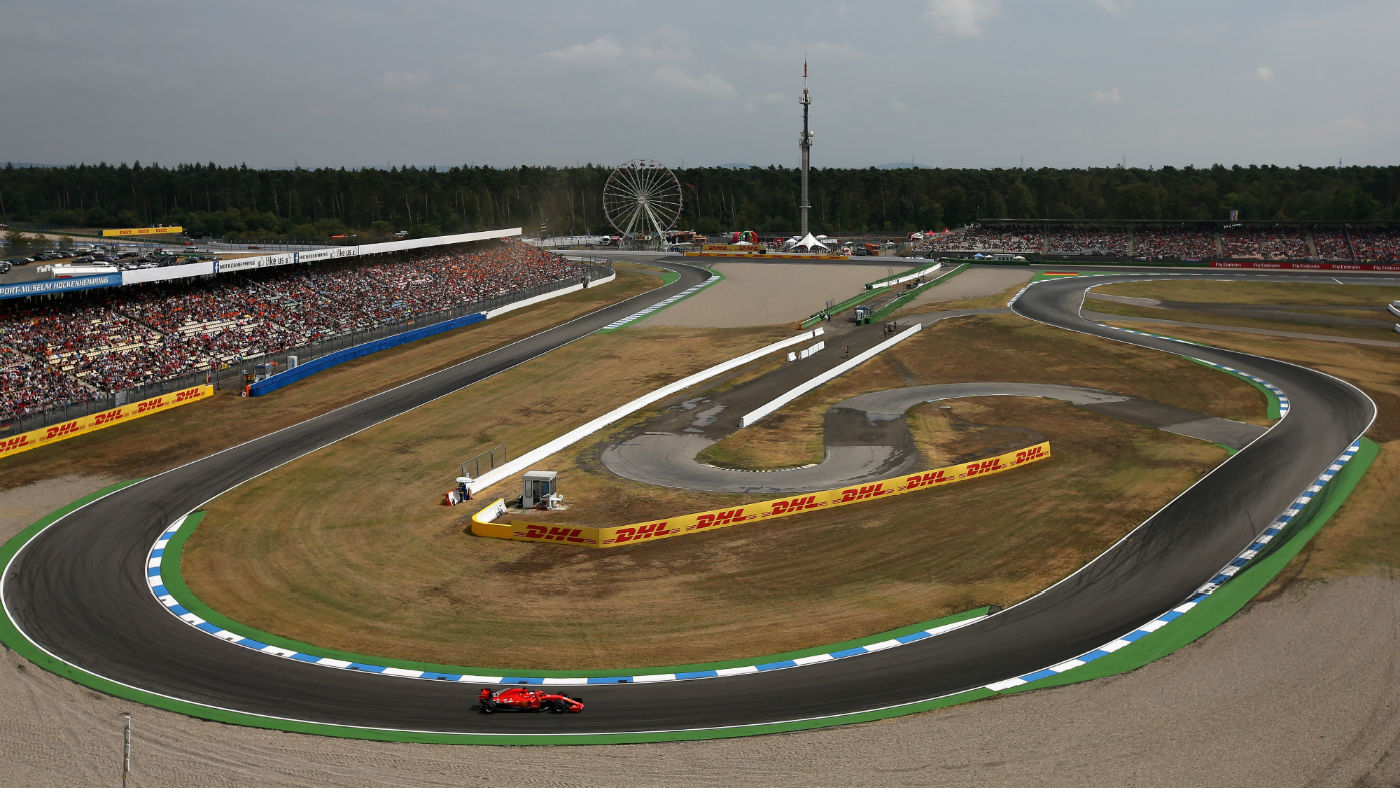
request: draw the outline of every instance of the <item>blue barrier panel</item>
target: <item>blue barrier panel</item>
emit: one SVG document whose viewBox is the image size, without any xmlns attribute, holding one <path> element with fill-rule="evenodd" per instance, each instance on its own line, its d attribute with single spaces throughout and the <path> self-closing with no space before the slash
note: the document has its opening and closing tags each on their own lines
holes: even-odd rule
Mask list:
<svg viewBox="0 0 1400 788">
<path fill-rule="evenodd" d="M 334 352 L 284 371 L 252 384 L 249 388 L 250 396 L 261 396 L 301 380 L 311 375 L 357 358 L 461 327 L 484 321 L 487 316 L 483 313 L 472 314 L 376 340 Z"/>
<path fill-rule="evenodd" d="M 36 280 L 0 286 L 0 299 L 16 298 L 34 295 L 40 295 L 104 287 L 113 287 L 121 284 L 121 274 L 113 273 L 45 280 Z"/>
</svg>

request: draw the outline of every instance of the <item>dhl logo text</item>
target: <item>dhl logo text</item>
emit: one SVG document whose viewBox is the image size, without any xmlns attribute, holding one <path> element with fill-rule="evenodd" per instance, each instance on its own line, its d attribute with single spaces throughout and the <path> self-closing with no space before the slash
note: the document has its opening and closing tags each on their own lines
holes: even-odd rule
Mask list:
<svg viewBox="0 0 1400 788">
<path fill-rule="evenodd" d="M 842 491 L 840 499 L 842 503 L 867 499 L 886 494 L 881 483 L 852 488 L 848 488 Z"/>
<path fill-rule="evenodd" d="M 29 445 L 29 439 L 27 435 L 19 435 L 0 442 L 0 453 L 11 451 Z"/>
<path fill-rule="evenodd" d="M 137 413 L 143 413 L 158 409 L 165 405 L 165 399 L 163 396 L 140 402 L 137 408 Z"/>
<path fill-rule="evenodd" d="M 773 502 L 769 516 L 774 516 L 793 513 L 819 507 L 821 504 L 817 502 L 815 494 L 802 497 Z"/>
<path fill-rule="evenodd" d="M 126 415 L 124 409 L 120 408 L 114 410 L 97 414 L 93 418 L 93 426 L 98 427 L 103 425 L 112 423 L 121 419 Z"/>
<path fill-rule="evenodd" d="M 572 543 L 588 543 L 594 541 L 582 535 L 582 528 L 570 527 L 549 526 L 537 524 L 527 524 L 524 538 L 534 540 L 556 541 Z"/>
<path fill-rule="evenodd" d="M 61 424 L 52 426 L 47 429 L 45 435 L 45 440 L 52 439 L 56 437 L 71 435 L 81 431 L 82 427 L 78 419 Z"/>
<path fill-rule="evenodd" d="M 1015 458 L 1014 464 L 1018 464 L 1042 458 L 1046 455 L 1044 446 L 1036 446 L 1024 450 L 1018 451 Z"/>
<path fill-rule="evenodd" d="M 736 509 L 700 515 L 697 519 L 696 529 L 702 529 L 714 526 L 723 526 L 746 520 L 743 507 Z"/>
<path fill-rule="evenodd" d="M 614 543 L 619 544 L 634 541 L 639 541 L 666 536 L 674 532 L 666 529 L 666 521 L 657 522 L 634 526 L 621 527 L 617 529 Z"/>
<path fill-rule="evenodd" d="M 995 472 L 1004 468 L 999 458 L 984 460 L 967 464 L 966 468 L 965 475 L 969 477 L 981 474 Z"/>
<path fill-rule="evenodd" d="M 912 475 L 906 478 L 906 489 L 916 489 L 921 487 L 943 483 L 951 480 L 944 469 L 940 469 L 919 474 Z"/>
</svg>

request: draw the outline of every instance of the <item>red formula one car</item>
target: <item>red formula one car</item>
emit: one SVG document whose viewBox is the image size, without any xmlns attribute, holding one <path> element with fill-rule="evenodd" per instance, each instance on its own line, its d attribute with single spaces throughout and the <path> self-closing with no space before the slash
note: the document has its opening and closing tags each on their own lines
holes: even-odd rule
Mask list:
<svg viewBox="0 0 1400 788">
<path fill-rule="evenodd" d="M 479 692 L 480 711 L 487 714 L 499 711 L 525 711 L 530 712 L 549 711 L 555 713 L 578 712 L 583 711 L 584 705 L 580 699 L 560 694 L 552 694 L 545 691 L 523 687 L 510 687 L 494 692 L 488 688 L 484 688 Z"/>
</svg>

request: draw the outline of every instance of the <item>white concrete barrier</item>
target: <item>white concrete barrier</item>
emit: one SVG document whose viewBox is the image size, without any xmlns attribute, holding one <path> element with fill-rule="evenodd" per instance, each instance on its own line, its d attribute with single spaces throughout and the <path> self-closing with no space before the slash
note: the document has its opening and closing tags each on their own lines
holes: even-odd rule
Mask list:
<svg viewBox="0 0 1400 788">
<path fill-rule="evenodd" d="M 577 284 L 572 286 L 508 304 L 502 307 L 484 312 L 485 316 L 489 319 L 514 310 L 537 303 L 556 298 L 584 289 L 584 285 Z M 592 287 L 613 281 L 616 277 L 615 271 L 607 276 L 591 280 L 587 286 Z"/>
<path fill-rule="evenodd" d="M 849 360 L 821 374 L 785 393 L 740 418 L 740 428 L 750 426 L 782 406 L 828 381 L 846 372 L 921 330 L 922 324 L 916 324 L 897 335 L 861 353 Z"/>
<path fill-rule="evenodd" d="M 942 267 L 942 262 L 931 266 L 905 275 L 899 278 L 867 284 L 865 289 L 872 290 L 902 284 L 939 271 Z"/>
<path fill-rule="evenodd" d="M 469 489 L 474 494 L 539 462 L 549 456 L 596 432 L 609 424 L 653 403 L 713 377 L 751 362 L 766 355 L 812 339 L 823 331 L 816 329 L 766 346 L 723 362 L 664 386 L 614 409 L 551 441 L 483 474 L 470 483 Z"/>
<path fill-rule="evenodd" d="M 1387 308 L 1388 308 L 1390 312 L 1400 318 L 1400 301 L 1399 301 L 1389 303 Z"/>
</svg>

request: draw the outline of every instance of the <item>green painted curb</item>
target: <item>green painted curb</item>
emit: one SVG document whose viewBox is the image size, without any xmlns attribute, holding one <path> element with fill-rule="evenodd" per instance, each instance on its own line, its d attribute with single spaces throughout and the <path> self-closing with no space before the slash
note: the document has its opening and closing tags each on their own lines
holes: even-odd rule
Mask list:
<svg viewBox="0 0 1400 788">
<path fill-rule="evenodd" d="M 1198 639 L 1226 621 L 1247 604 L 1293 559 L 1348 498 L 1377 454 L 1380 447 L 1369 439 L 1363 438 L 1358 452 L 1290 523 L 1285 532 L 1286 538 L 1274 543 L 1245 569 L 1204 599 L 1189 611 L 1169 624 L 1121 649 L 1080 667 L 1004 691 L 1008 693 L 1060 686 L 1128 672 L 1168 655 Z"/>
<path fill-rule="evenodd" d="M 1188 356 L 1182 356 L 1193 362 L 1214 370 L 1233 376 L 1249 384 L 1258 390 L 1264 395 L 1266 403 L 1266 418 L 1277 421 L 1281 416 L 1281 404 L 1277 394 L 1257 381 L 1245 375 L 1214 365 L 1206 363 Z M 1188 341 L 1162 335 L 1156 335 L 1168 339 L 1186 342 Z"/>
</svg>

